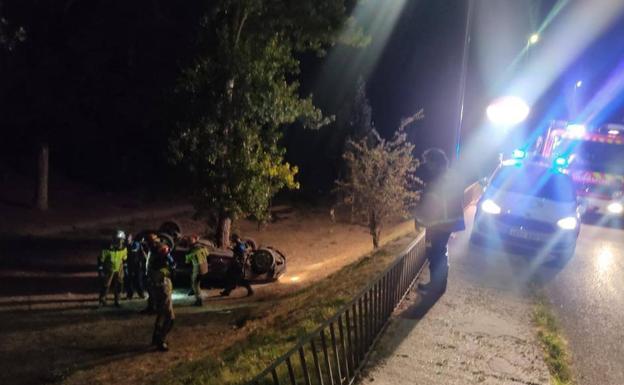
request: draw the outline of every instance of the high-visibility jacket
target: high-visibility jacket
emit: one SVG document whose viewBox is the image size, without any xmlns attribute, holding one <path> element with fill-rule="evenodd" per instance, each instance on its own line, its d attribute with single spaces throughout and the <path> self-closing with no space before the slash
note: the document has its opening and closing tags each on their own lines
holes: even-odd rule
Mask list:
<svg viewBox="0 0 624 385">
<path fill-rule="evenodd" d="M 100 262 L 104 267 L 106 269 L 110 269 L 110 271 L 120 271 L 124 263 L 127 259 L 127 248 L 124 247 L 120 249 L 112 246 L 108 248 L 101 251 Z"/>
<path fill-rule="evenodd" d="M 186 262 L 192 264 L 194 268 L 199 269 L 199 274 L 205 274 L 207 271 L 207 258 L 209 254 L 209 250 L 203 246 L 194 246 L 190 251 L 185 257 Z"/>
</svg>

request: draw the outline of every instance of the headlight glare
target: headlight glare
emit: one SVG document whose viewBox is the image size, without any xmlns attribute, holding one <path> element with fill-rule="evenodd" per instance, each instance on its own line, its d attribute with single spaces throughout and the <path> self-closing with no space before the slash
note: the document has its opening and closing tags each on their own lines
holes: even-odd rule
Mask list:
<svg viewBox="0 0 624 385">
<path fill-rule="evenodd" d="M 484 212 L 491 214 L 497 215 L 501 213 L 501 207 L 494 202 L 494 201 L 490 199 L 487 199 L 482 202 L 481 207 Z"/>
<path fill-rule="evenodd" d="M 561 229 L 568 230 L 575 230 L 578 224 L 578 220 L 575 217 L 571 216 L 558 220 L 557 224 Z"/>
<path fill-rule="evenodd" d="M 618 202 L 611 202 L 607 207 L 607 211 L 608 209 L 609 213 L 616 214 L 621 214 L 623 211 L 624 213 L 624 207 L 622 203 Z"/>
</svg>

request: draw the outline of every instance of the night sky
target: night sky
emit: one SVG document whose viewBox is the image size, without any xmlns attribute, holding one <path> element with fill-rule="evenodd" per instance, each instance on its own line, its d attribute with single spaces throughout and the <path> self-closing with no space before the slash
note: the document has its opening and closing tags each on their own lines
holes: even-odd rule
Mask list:
<svg viewBox="0 0 624 385">
<path fill-rule="evenodd" d="M 130 8 L 124 1 L 81 3 L 65 15 L 41 12 L 54 1 L 5 1 L 3 10 L 13 21 L 32 26 L 28 41 L 13 52 L 13 58 L 0 60 L 1 79 L 0 105 L 5 143 L 11 143 L 0 159 L 23 174 L 32 171 L 32 149 L 40 131 L 51 132 L 53 171 L 88 181 L 123 180 L 126 185 L 151 180 L 167 166 L 167 132 L 174 119 L 176 107 L 170 100 L 180 66 L 189 61 L 188 39 L 196 32 L 189 27 L 198 13 L 189 8 L 183 12 L 171 2 L 159 9 L 149 6 L 150 1 L 138 1 Z M 351 103 L 357 79 L 361 76 L 366 82 L 376 128 L 385 136 L 390 136 L 402 118 L 424 108 L 425 119 L 408 127 L 409 138 L 416 146 L 417 155 L 432 145 L 452 153 L 458 116 L 458 90 L 467 2 L 452 0 L 368 0 L 353 11 L 373 40 L 363 49 L 336 44 L 321 59 L 313 55 L 302 55 L 302 94 L 314 93 L 315 101 L 327 114 L 336 116 L 338 122 L 319 131 L 305 131 L 297 127 L 287 128 L 284 143 L 288 149 L 288 160 L 300 166 L 302 183 L 315 191 L 328 191 L 336 177 L 341 145 L 333 133 Z M 531 32 L 537 29 L 558 1 L 552 0 L 476 0 L 466 91 L 465 118 L 462 135 L 463 146 L 467 148 L 484 126 L 485 108 L 492 99 L 500 94 L 529 61 L 537 58 L 549 39 L 550 27 L 543 30 L 541 43 L 512 69 L 509 65 L 523 49 Z M 624 19 L 619 18 L 554 80 L 535 103 L 530 119 L 514 140 L 518 141 L 549 118 L 568 117 L 570 85 L 582 78 L 584 86 L 577 96 L 585 101 L 602 88 L 624 57 Z M 622 121 L 621 103 L 624 93 L 620 90 L 610 97 L 614 100 L 601 120 Z M 115 165 L 105 161 L 109 155 L 115 159 Z M 566 18 L 565 11 L 554 21 Z"/>
</svg>

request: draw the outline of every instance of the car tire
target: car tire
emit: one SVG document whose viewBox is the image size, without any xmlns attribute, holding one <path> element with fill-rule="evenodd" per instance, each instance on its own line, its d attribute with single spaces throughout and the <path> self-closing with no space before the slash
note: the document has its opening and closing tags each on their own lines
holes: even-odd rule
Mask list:
<svg viewBox="0 0 624 385">
<path fill-rule="evenodd" d="M 264 274 L 270 273 L 273 271 L 276 264 L 276 251 L 270 248 L 261 248 L 253 252 L 251 256 L 251 267 L 254 273 L 259 275 Z"/>
<path fill-rule="evenodd" d="M 157 235 L 161 242 L 167 244 L 167 246 L 169 246 L 171 253 L 174 249 L 176 244 L 173 237 L 167 233 L 162 232 L 158 232 Z"/>
<path fill-rule="evenodd" d="M 158 230 L 159 233 L 164 233 L 169 234 L 172 238 L 176 239 L 182 236 L 182 229 L 181 225 L 177 222 L 173 220 L 168 220 L 170 221 L 166 221 L 161 224 Z"/>
</svg>

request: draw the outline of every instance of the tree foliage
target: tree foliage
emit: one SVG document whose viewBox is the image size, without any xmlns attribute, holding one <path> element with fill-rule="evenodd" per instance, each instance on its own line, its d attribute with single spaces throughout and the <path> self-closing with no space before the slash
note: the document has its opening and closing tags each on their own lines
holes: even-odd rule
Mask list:
<svg viewBox="0 0 624 385">
<path fill-rule="evenodd" d="M 414 173 L 418 165 L 418 160 L 413 157 L 412 152 L 414 147 L 406 138 L 406 133 L 398 129 L 391 140 L 382 139 L 374 129 L 371 136 L 364 137 L 358 141 L 349 141 L 349 145 L 344 155 L 348 170 L 346 179 L 337 182 L 338 188 L 348 195 L 353 197 L 352 205 L 359 214 L 366 217 L 375 248 L 379 247 L 382 226 L 390 219 L 407 216 L 417 197 L 416 193 L 409 189 L 415 178 Z"/>
<path fill-rule="evenodd" d="M 295 176 L 298 170 L 284 161 L 285 150 L 280 145 L 283 127 L 298 121 L 307 127 L 316 128 L 329 122 L 313 104 L 311 96 L 301 98 L 296 78 L 299 72 L 297 53 L 310 50 L 321 52 L 325 46 L 333 41 L 346 17 L 344 0 L 265 1 L 261 0 L 221 0 L 210 2 L 202 21 L 198 49 L 200 53 L 192 66 L 186 69 L 179 82 L 178 95 L 187 106 L 184 120 L 180 120 L 172 145 L 175 163 L 182 165 L 189 172 L 195 205 L 200 213 L 217 211 L 221 222 L 234 219 L 241 214 L 252 214 L 258 218 L 266 218 L 271 197 L 282 188 L 298 188 Z M 219 244 L 228 244 L 226 233 L 218 235 Z"/>
</svg>

